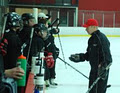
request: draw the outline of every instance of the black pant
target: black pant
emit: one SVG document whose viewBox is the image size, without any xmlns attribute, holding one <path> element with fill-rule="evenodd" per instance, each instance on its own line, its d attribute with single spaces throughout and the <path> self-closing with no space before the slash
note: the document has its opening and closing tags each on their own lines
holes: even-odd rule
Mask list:
<svg viewBox="0 0 120 93">
<path fill-rule="evenodd" d="M 56 61 L 55 60 L 53 68 L 48 68 L 46 62 L 44 62 L 45 73 L 44 74 L 44 80 L 48 80 L 52 78 L 55 78 L 56 73 L 55 72 L 55 65 Z"/>
<path fill-rule="evenodd" d="M 5 85 L 4 87 L 3 83 L 0 82 L 0 93 L 8 93 L 6 92 L 5 91 Z"/>
<path fill-rule="evenodd" d="M 108 73 L 105 80 L 101 79 L 99 80 L 97 84 L 93 87 L 89 93 L 106 93 L 107 87 L 107 83 L 109 74 L 109 70 L 107 73 Z M 89 79 L 89 88 L 97 78 L 97 72 L 96 74 L 94 73 L 95 74 L 91 73 Z"/>
</svg>

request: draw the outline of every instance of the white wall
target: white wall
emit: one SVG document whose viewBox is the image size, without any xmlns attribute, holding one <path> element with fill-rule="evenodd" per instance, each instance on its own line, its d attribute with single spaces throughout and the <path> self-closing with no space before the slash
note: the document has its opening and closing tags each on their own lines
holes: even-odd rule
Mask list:
<svg viewBox="0 0 120 93">
<path fill-rule="evenodd" d="M 88 35 L 86 31 L 85 32 L 85 28 L 81 27 L 59 27 L 60 29 L 60 35 Z M 120 28 L 107 28 L 99 27 L 99 30 L 105 34 L 106 35 L 120 36 Z"/>
</svg>

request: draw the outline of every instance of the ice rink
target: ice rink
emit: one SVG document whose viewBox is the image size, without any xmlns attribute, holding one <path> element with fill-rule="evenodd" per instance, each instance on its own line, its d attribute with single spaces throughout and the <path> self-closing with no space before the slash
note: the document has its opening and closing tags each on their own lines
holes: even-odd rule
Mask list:
<svg viewBox="0 0 120 93">
<path fill-rule="evenodd" d="M 56 66 L 56 81 L 59 85 L 56 87 L 51 87 L 45 90 L 45 93 L 86 93 L 86 92 L 88 89 L 88 79 L 86 78 L 76 71 L 63 62 L 61 60 L 57 59 Z M 72 62 L 68 59 L 71 54 L 78 53 L 85 53 L 86 51 L 87 46 L 87 42 L 89 37 L 60 37 L 65 58 L 65 61 L 77 69 L 84 74 L 89 77 L 89 75 L 90 67 L 89 62 L 86 61 L 81 63 L 74 63 Z M 110 47 L 113 60 L 112 66 L 110 67 L 110 71 L 108 84 L 112 85 L 110 86 L 112 87 L 108 88 L 106 93 L 119 93 L 120 91 L 120 48 L 120 37 L 108 37 L 109 40 L 111 44 L 111 47 Z M 63 59 L 64 59 L 63 56 L 61 49 L 60 44 L 58 37 L 56 37 L 55 40 L 56 46 L 59 47 L 60 51 L 60 53 L 59 57 Z"/>
</svg>

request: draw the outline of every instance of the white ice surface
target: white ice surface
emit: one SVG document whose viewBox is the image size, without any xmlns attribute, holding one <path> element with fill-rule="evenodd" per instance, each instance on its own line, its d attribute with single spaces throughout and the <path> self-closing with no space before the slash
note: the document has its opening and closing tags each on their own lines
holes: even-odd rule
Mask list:
<svg viewBox="0 0 120 93">
<path fill-rule="evenodd" d="M 86 93 L 86 92 L 88 88 L 88 79 L 83 76 L 79 73 L 66 64 L 66 66 L 61 60 L 57 59 L 56 66 L 56 81 L 59 85 L 56 87 L 51 87 L 45 90 L 45 93 Z M 60 37 L 65 58 L 65 61 L 74 67 L 87 76 L 89 76 L 90 67 L 89 62 L 78 63 L 74 63 L 72 62 L 68 59 L 71 54 L 78 53 L 85 53 L 86 51 L 87 46 L 87 42 L 89 38 L 90 37 Z M 110 72 L 109 77 L 108 84 L 111 84 L 111 86 L 112 87 L 108 88 L 106 93 L 120 93 L 120 37 L 108 37 L 109 40 L 111 44 L 111 47 L 110 47 L 113 60 L 113 64 L 112 65 L 110 68 Z M 60 58 L 64 59 L 63 56 L 60 45 L 60 42 L 57 36 L 55 39 L 56 46 L 59 47 L 60 51 L 60 55 L 59 56 Z"/>
</svg>

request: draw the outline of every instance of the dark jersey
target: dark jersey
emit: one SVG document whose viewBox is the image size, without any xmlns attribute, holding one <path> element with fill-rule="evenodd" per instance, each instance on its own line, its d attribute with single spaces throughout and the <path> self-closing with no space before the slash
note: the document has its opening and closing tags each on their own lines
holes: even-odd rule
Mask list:
<svg viewBox="0 0 120 93">
<path fill-rule="evenodd" d="M 4 36 L 5 40 L 6 38 L 8 42 L 7 49 L 7 53 L 4 57 L 4 67 L 5 69 L 9 69 L 17 66 L 16 65 L 16 64 L 18 56 L 20 56 L 21 52 L 21 42 L 18 36 L 15 31 L 10 30 L 10 31 L 5 33 Z"/>
<path fill-rule="evenodd" d="M 4 71 L 3 66 L 3 57 L 0 53 L 0 93 L 5 93 L 3 92 L 4 88 L 4 85 L 2 81 L 3 77 L 3 71 L 4 73 L 3 69 Z"/>
<path fill-rule="evenodd" d="M 86 54 L 86 59 L 90 62 L 91 68 L 93 71 L 97 71 L 95 70 L 97 69 L 99 64 L 104 65 L 108 65 L 111 61 L 112 63 L 112 59 L 110 51 L 110 43 L 106 36 L 98 30 L 99 31 L 95 31 L 90 38 L 88 42 L 88 46 Z"/>
<path fill-rule="evenodd" d="M 56 49 L 57 49 L 54 42 L 54 38 L 53 35 L 50 35 L 46 41 L 45 39 L 45 51 L 50 52 L 53 54 L 54 59 L 58 58 L 57 57 L 56 53 Z"/>
<path fill-rule="evenodd" d="M 19 34 L 19 35 L 20 40 L 21 38 L 22 44 L 28 42 L 29 38 L 30 40 L 30 36 L 32 28 L 33 27 L 25 26 L 24 26 L 22 30 L 21 30 Z"/>
<path fill-rule="evenodd" d="M 40 52 L 43 51 L 44 47 L 44 42 L 42 38 L 36 35 L 34 35 L 32 39 L 31 46 L 30 45 L 30 41 L 28 42 L 26 47 L 25 47 L 23 52 L 24 56 L 26 56 L 27 58 L 29 52 L 29 59 L 28 57 L 29 61 L 30 66 L 31 64 L 31 62 L 32 56 L 36 57 L 37 56 L 38 57 Z M 28 50 L 30 46 L 30 50 L 28 52 Z"/>
</svg>

